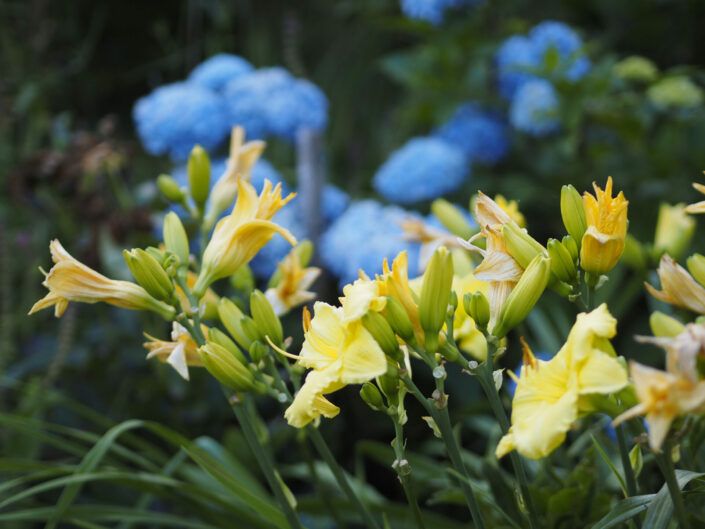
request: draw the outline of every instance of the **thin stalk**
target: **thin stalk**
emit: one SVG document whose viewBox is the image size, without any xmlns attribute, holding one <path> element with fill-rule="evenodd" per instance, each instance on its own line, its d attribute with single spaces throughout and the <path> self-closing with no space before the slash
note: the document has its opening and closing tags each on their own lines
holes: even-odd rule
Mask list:
<svg viewBox="0 0 705 529">
<path fill-rule="evenodd" d="M 331 452 L 324 439 L 318 429 L 309 424 L 305 428 L 308 435 L 315 447 L 330 469 L 343 491 L 353 503 L 356 508 L 361 514 L 367 526 L 372 529 L 380 529 L 380 527 L 368 509 L 352 488 L 342 469 Z"/>
<path fill-rule="evenodd" d="M 462 460 L 461 454 L 453 433 L 447 408 L 445 405 L 440 411 L 424 396 L 408 375 L 402 375 L 401 378 L 409 390 L 422 405 L 433 419 L 438 427 L 444 442 L 452 464 L 455 469 L 464 479 L 458 480 L 463 491 L 469 511 L 475 524 L 478 529 L 484 529 L 485 525 L 477 501 L 470 485 L 468 474 Z"/>
<path fill-rule="evenodd" d="M 675 475 L 674 465 L 672 460 L 671 449 L 671 444 L 665 443 L 660 454 L 654 454 L 663 474 L 671 496 L 674 505 L 674 509 L 678 523 L 679 528 L 684 529 L 690 529 L 690 525 L 686 513 L 682 494 Z"/>
<path fill-rule="evenodd" d="M 615 429 L 620 453 L 620 456 L 624 472 L 627 491 L 629 497 L 636 496 L 637 494 L 637 486 L 635 477 L 631 463 L 623 425 L 620 425 Z"/>
<path fill-rule="evenodd" d="M 398 417 L 394 416 L 392 420 L 395 430 L 395 438 L 392 444 L 394 449 L 397 462 L 396 468 L 398 476 L 402 485 L 408 503 L 412 511 L 416 524 L 419 529 L 425 529 L 425 525 L 418 504 L 417 499 L 414 493 L 409 475 L 401 467 L 401 462 L 406 459 L 404 452 L 403 425 L 399 424 Z"/>
</svg>

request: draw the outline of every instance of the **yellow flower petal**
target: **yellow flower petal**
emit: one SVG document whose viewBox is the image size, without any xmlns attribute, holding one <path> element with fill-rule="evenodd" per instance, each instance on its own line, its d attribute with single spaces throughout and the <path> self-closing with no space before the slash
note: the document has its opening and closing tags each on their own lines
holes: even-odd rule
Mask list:
<svg viewBox="0 0 705 529">
<path fill-rule="evenodd" d="M 331 419 L 339 413 L 339 408 L 325 399 L 323 395 L 333 392 L 341 388 L 343 384 L 337 382 L 336 365 L 329 369 L 318 371 L 311 371 L 307 376 L 304 383 L 292 403 L 287 409 L 284 416 L 290 425 L 297 428 L 301 428 L 321 415 Z"/>
</svg>

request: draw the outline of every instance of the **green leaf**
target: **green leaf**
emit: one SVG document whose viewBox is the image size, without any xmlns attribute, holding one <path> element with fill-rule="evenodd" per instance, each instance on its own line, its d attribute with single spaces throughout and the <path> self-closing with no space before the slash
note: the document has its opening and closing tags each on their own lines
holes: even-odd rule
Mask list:
<svg viewBox="0 0 705 529">
<path fill-rule="evenodd" d="M 604 451 L 595 437 L 591 436 L 594 445 L 596 449 L 605 462 L 616 477 L 619 483 L 625 497 L 629 496 L 628 495 L 625 483 L 623 478 L 614 465 L 610 459 Z"/>
<path fill-rule="evenodd" d="M 636 496 L 623 499 L 613 506 L 609 513 L 592 526 L 591 529 L 608 529 L 616 526 L 621 523 L 626 521 L 646 510 L 648 505 L 656 495 L 652 494 L 649 495 Z"/>
<path fill-rule="evenodd" d="M 666 529 L 673 518 L 674 507 L 667 484 L 664 484 L 649 505 L 645 520 L 642 529 Z M 679 489 L 683 489 L 690 481 L 703 477 L 705 473 L 700 473 L 677 469 L 675 472 Z"/>
</svg>

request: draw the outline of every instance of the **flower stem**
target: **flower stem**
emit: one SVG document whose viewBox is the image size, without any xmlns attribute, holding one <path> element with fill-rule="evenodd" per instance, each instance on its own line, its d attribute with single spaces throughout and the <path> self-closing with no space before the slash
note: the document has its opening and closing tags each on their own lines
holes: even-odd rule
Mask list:
<svg viewBox="0 0 705 529">
<path fill-rule="evenodd" d="M 654 454 L 666 481 L 674 505 L 674 509 L 678 523 L 678 527 L 682 529 L 690 529 L 690 525 L 687 516 L 681 491 L 676 478 L 671 452 L 672 446 L 668 443 L 664 443 L 661 454 Z"/>
<path fill-rule="evenodd" d="M 395 438 L 392 443 L 395 453 L 397 463 L 395 467 L 409 505 L 413 513 L 416 524 L 419 529 L 425 529 L 425 525 L 418 504 L 416 497 L 414 493 L 409 475 L 402 466 L 400 462 L 405 461 L 404 446 L 403 427 L 399 422 L 398 417 L 393 416 L 392 420 L 395 430 Z"/>
<path fill-rule="evenodd" d="M 624 429 L 624 425 L 620 425 L 615 429 L 618 442 L 621 460 L 624 472 L 627 491 L 629 497 L 637 495 L 637 488 L 635 476 L 632 468 L 626 439 Z"/>
</svg>

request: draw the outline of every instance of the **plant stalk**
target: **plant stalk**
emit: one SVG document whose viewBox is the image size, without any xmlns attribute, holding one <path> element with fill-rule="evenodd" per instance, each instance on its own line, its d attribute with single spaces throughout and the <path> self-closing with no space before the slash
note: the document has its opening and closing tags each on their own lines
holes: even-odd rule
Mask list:
<svg viewBox="0 0 705 529">
<path fill-rule="evenodd" d="M 661 454 L 654 454 L 663 474 L 671 496 L 674 505 L 674 509 L 678 523 L 678 527 L 682 529 L 690 529 L 690 524 L 688 520 L 681 491 L 676 478 L 671 452 L 672 446 L 665 442 Z"/>
<path fill-rule="evenodd" d="M 409 474 L 404 472 L 400 465 L 402 461 L 406 459 L 404 452 L 403 425 L 399 424 L 398 417 L 393 416 L 392 420 L 394 424 L 395 432 L 395 438 L 392 444 L 394 449 L 397 463 L 396 470 L 404 491 L 408 503 L 412 511 L 416 524 L 419 529 L 426 529 L 417 500 L 413 490 Z"/>
</svg>

